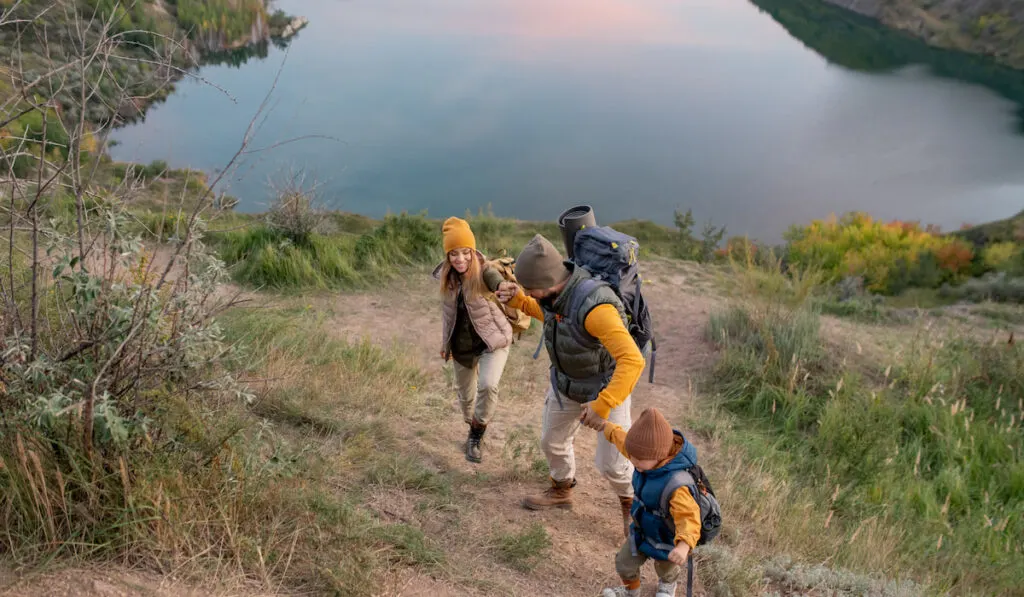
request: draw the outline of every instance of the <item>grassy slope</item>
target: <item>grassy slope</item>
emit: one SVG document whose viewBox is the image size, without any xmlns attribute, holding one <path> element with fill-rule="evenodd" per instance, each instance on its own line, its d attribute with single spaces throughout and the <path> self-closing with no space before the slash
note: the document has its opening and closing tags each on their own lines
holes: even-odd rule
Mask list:
<svg viewBox="0 0 1024 597">
<path fill-rule="evenodd" d="M 284 296 L 251 292 L 252 304 L 224 316 L 231 337 L 252 346 L 244 371 L 258 397 L 251 407 L 226 403 L 219 428 L 203 430 L 211 438 L 232 437 L 218 456 L 232 466 L 189 477 L 189 485 L 161 487 L 138 480 L 132 488 L 136 505 L 167 503 L 166 523 L 152 532 L 134 528 L 131 564 L 195 579 L 207 587 L 217 577 L 231 594 L 300 590 L 341 595 L 406 594 L 414 587 L 432 595 L 588 595 L 615 578 L 611 558 L 616 546 L 613 500 L 589 465 L 594 437 L 583 432 L 578 450 L 583 504 L 572 514 L 532 515 L 515 507 L 518 498 L 541 485 L 546 471 L 536 445 L 545 362 L 530 360 L 536 330 L 517 348 L 503 380 L 503 406 L 489 434 L 485 465 L 473 468 L 460 457 L 463 426 L 452 407 L 451 372 L 433 359 L 438 318 L 434 288 L 422 263 L 400 266 L 407 276 L 376 278 L 375 286 L 354 294 L 297 291 Z M 787 449 L 786 441 L 799 441 L 764 412 L 764 402 L 748 395 L 749 383 L 768 384 L 754 342 L 723 346 L 720 353 L 702 337 L 710 314 L 723 309 L 731 295 L 749 310 L 756 301 L 785 294 L 784 282 L 732 273 L 652 257 L 645 261 L 646 278 L 661 340 L 657 384 L 638 386 L 635 409 L 656 404 L 692 433 L 725 506 L 729 524 L 718 545 L 706 549 L 699 562 L 700 580 L 712 595 L 749 594 L 765 584 L 785 594 L 815 589 L 853 595 L 871 589 L 886 595 L 918 594 L 914 585 L 869 578 L 865 573 L 930 582 L 936 591 L 960 581 L 957 594 L 983 594 L 1011 590 L 1022 571 L 1012 560 L 983 577 L 957 534 L 944 535 L 943 546 L 934 547 L 939 534 L 917 534 L 915 514 L 896 527 L 866 515 L 857 502 L 861 486 L 833 468 L 844 491 L 833 497 L 834 482 L 821 477 L 822 455 L 810 448 Z M 870 387 L 889 363 L 900 369 L 920 324 L 874 326 L 827 319 L 824 327 L 791 326 L 789 335 L 812 347 L 827 346 L 828 361 L 803 365 L 814 375 L 810 395 L 822 400 L 842 374 L 848 387 Z M 500 221 L 478 226 L 481 245 L 514 246 L 530 233 L 531 224 Z M 44 578 L 18 586 L 11 594 L 53 594 Z M 925 512 L 943 508 L 943 496 L 928 492 Z M 250 487 L 239 494 L 227 490 L 225 473 Z M 945 330 L 956 323 L 942 317 L 929 325 Z M 1019 529 L 1011 527 L 1006 540 L 1020 542 Z M 734 331 L 752 333 L 742 319 Z"/>
</svg>

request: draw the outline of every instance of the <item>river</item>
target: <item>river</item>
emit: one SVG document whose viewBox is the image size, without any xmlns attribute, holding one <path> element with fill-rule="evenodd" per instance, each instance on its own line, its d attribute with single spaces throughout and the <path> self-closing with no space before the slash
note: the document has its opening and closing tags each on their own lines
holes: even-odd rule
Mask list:
<svg viewBox="0 0 1024 597">
<path fill-rule="evenodd" d="M 854 210 L 952 228 L 1009 216 L 1024 208 L 1024 73 L 997 67 L 982 59 L 935 49 L 813 0 L 405 0 L 280 0 L 276 6 L 311 19 L 286 50 L 276 47 L 239 65 L 207 65 L 148 113 L 144 120 L 115 131 L 114 158 L 147 162 L 156 159 L 213 172 L 225 166 L 270 91 L 247 155 L 225 180 L 224 190 L 240 198 L 240 211 L 265 210 L 271 181 L 282 181 L 290 170 L 303 170 L 327 206 L 373 216 L 406 210 L 443 218 L 490 205 L 495 215 L 550 220 L 569 204 L 590 203 L 604 223 L 633 217 L 671 223 L 674 210 L 692 209 L 698 221 L 726 225 L 728 232 L 776 242 L 790 224 Z"/>
</svg>

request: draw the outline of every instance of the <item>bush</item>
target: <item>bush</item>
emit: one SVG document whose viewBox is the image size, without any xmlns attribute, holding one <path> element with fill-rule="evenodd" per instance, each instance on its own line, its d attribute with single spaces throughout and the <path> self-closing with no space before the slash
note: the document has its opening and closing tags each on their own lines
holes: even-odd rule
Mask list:
<svg viewBox="0 0 1024 597">
<path fill-rule="evenodd" d="M 989 270 L 1008 273 L 1019 273 L 1024 274 L 1024 270 L 1021 266 L 1024 261 L 1024 247 L 1019 246 L 1013 242 L 1008 241 L 1006 242 L 999 242 L 985 247 L 982 252 L 982 260 L 985 267 Z"/>
<path fill-rule="evenodd" d="M 925 285 L 936 287 L 943 282 L 957 282 L 969 275 L 974 254 L 970 245 L 960 239 L 940 236 L 934 229 L 922 229 L 918 223 L 894 221 L 886 223 L 875 220 L 862 213 L 851 213 L 838 220 L 834 218 L 791 228 L 785 235 L 788 242 L 788 261 L 799 266 L 815 265 L 822 268 L 833 281 L 838 280 L 845 276 L 863 276 L 868 290 L 894 295 L 909 286 Z"/>
<path fill-rule="evenodd" d="M 942 287 L 939 292 L 940 296 L 957 300 L 964 300 L 977 303 L 988 301 L 1006 303 L 1024 304 L 1024 278 L 1012 278 L 1001 272 L 973 279 L 958 287 L 948 286 Z"/>
<path fill-rule="evenodd" d="M 315 195 L 316 187 L 306 188 L 302 176 L 293 174 L 283 186 L 275 188 L 275 196 L 266 216 L 267 226 L 279 232 L 296 244 L 308 244 L 313 233 L 324 232 L 326 213 L 320 206 Z"/>
<path fill-rule="evenodd" d="M 692 229 L 697 222 L 689 209 L 685 212 L 674 211 L 674 223 L 677 237 L 673 256 L 678 258 L 703 262 L 709 262 L 715 258 L 717 249 L 726 232 L 724 227 L 716 227 L 710 222 L 706 223 L 703 228 L 699 239 L 693 235 Z"/>
</svg>

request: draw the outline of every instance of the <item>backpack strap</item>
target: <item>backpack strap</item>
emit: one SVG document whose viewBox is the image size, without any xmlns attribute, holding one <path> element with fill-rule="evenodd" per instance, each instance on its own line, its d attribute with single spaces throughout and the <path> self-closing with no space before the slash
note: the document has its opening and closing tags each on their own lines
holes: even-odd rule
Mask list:
<svg viewBox="0 0 1024 597">
<path fill-rule="evenodd" d="M 696 484 L 694 477 L 688 470 L 680 470 L 673 474 L 668 481 L 663 489 L 659 503 L 659 510 L 664 517 L 669 517 L 669 503 L 674 492 L 682 487 L 687 487 L 695 501 L 697 499 L 695 494 Z"/>
<path fill-rule="evenodd" d="M 600 341 L 593 337 L 585 328 L 585 319 L 588 313 L 581 313 L 583 303 L 595 292 L 603 286 L 608 284 L 598 278 L 591 277 L 581 280 L 574 288 L 567 307 L 570 323 L 569 327 L 575 340 L 584 346 L 596 349 L 601 347 Z"/>
<path fill-rule="evenodd" d="M 655 337 L 652 332 L 650 343 L 651 343 L 651 353 L 649 371 L 649 383 L 653 384 L 654 378 L 654 373 L 656 362 L 656 356 L 657 350 Z"/>
<path fill-rule="evenodd" d="M 651 331 L 650 342 L 651 351 L 649 371 L 649 383 L 653 385 L 654 377 L 654 373 L 656 362 L 656 354 L 657 350 L 656 343 L 653 331 Z M 642 276 L 637 275 L 636 280 L 636 293 L 633 300 L 633 313 L 634 317 L 639 315 L 641 295 L 642 285 Z"/>
</svg>

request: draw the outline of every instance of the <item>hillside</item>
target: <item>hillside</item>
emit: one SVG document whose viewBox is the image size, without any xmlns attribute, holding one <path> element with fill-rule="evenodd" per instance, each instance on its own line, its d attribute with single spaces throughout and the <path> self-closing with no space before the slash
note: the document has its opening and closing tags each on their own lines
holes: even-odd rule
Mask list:
<svg viewBox="0 0 1024 597">
<path fill-rule="evenodd" d="M 1024 4 L 1007 0 L 823 0 L 875 19 L 888 26 L 908 32 L 932 45 L 986 55 L 1015 68 L 1024 68 Z"/>
<path fill-rule="evenodd" d="M 171 7 L 154 1 L 99 20 L 83 19 L 82 4 L 56 3 L 52 13 L 0 18 L 5 61 L 0 116 L 0 593 L 3 597 L 392 596 L 588 596 L 615 582 L 614 553 L 622 540 L 618 504 L 593 466 L 595 434 L 581 429 L 577 441 L 578 503 L 574 510 L 534 513 L 519 507 L 520 499 L 546 486 L 548 471 L 539 440 L 549 361 L 532 357 L 540 333 L 536 322 L 512 349 L 480 465 L 464 459 L 466 427 L 456 409 L 453 366 L 438 357 L 441 308 L 432 269 L 443 258 L 440 215 L 399 213 L 379 219 L 324 210 L 300 174 L 281 184 L 267 214 L 237 214 L 234 200 L 213 191 L 234 163 L 213 174 L 112 161 L 104 133 L 180 74 L 173 61 L 153 63 L 129 24 Z M 860 212 L 792 226 L 783 245 L 772 248 L 709 225 L 696 234 L 693 214 L 679 212 L 672 228 L 637 219 L 614 225 L 639 240 L 643 284 L 658 341 L 656 378 L 634 388 L 633 415 L 655 405 L 695 444 L 723 507 L 725 525 L 717 540 L 697 550 L 697 596 L 824 596 L 1017 595 L 1024 581 L 1024 272 L 1024 239 L 1017 218 L 950 235 L 916 222 L 880 221 Z M 464 215 L 488 256 L 515 255 L 536 232 L 558 240 L 555 223 L 504 219 L 485 209 Z M 795 0 L 759 0 L 798 28 L 815 20 L 789 10 Z M 169 52 L 188 45 L 160 38 Z"/>
<path fill-rule="evenodd" d="M 179 341 L 198 357 L 225 352 L 218 368 L 164 361 L 160 354 L 178 344 L 159 341 L 151 361 L 181 372 L 107 400 L 96 430 L 98 478 L 93 486 L 79 475 L 90 466 L 75 450 L 81 430 L 72 403 L 58 399 L 22 404 L 29 389 L 16 362 L 5 365 L 4 413 L 0 434 L 21 439 L 0 444 L 0 481 L 10 550 L 0 555 L 5 596 L 268 595 L 591 595 L 615 578 L 612 556 L 619 539 L 615 503 L 591 464 L 595 435 L 582 431 L 577 444 L 581 502 L 573 512 L 530 513 L 516 504 L 545 482 L 546 469 L 537 444 L 548 360 L 532 358 L 537 325 L 516 345 L 502 380 L 502 405 L 486 440 L 484 463 L 472 466 L 461 456 L 465 430 L 454 404 L 451 368 L 436 357 L 440 311 L 430 270 L 439 257 L 438 222 L 404 215 L 378 222 L 330 213 L 333 231 L 296 244 L 280 238 L 240 251 L 239 235 L 266 240 L 260 219 L 223 214 L 211 220 L 204 244 L 193 244 L 191 290 L 172 281 L 168 305 L 195 302 L 182 316 L 214 312 L 218 332 L 201 322 Z M 917 311 L 889 308 L 843 311 L 819 278 L 744 262 L 702 264 L 666 256 L 678 249 L 678 232 L 633 222 L 621 226 L 645 237 L 643 274 L 659 340 L 657 378 L 636 386 L 634 412 L 656 404 L 694 440 L 726 509 L 728 524 L 719 541 L 699 552 L 697 595 L 804 594 L 907 596 L 949 591 L 961 595 L 1006 594 L 1024 575 L 1015 556 L 1024 545 L 1020 517 L 1019 406 L 1002 397 L 1023 392 L 1024 350 L 1006 340 L 1024 332 L 1021 307 L 981 304 Z M 514 251 L 537 229 L 551 233 L 549 224 L 502 220 L 483 214 L 469 218 L 486 252 Z M 125 257 L 126 291 L 154 285 L 177 247 L 145 234 L 146 244 Z M 204 251 L 212 248 L 228 260 L 237 282 L 210 285 Z M 294 250 L 320 252 L 322 277 L 333 266 L 351 278 L 308 278 Z M 90 299 L 120 305 L 129 294 L 81 299 L 81 317 L 94 322 Z M 284 293 L 256 288 L 274 280 L 293 280 Z M 54 452 L 44 440 L 54 432 L 71 442 Z M 43 306 L 47 322 L 66 312 L 57 303 Z M 56 455 L 76 455 L 70 469 Z M 1005 469 L 984 464 L 997 457 Z M 105 340 L 102 355 L 117 350 Z"/>
<path fill-rule="evenodd" d="M 173 83 L 187 74 L 207 56 L 247 47 L 258 47 L 293 33 L 292 18 L 279 11 L 270 13 L 264 0 L 154 0 L 125 3 L 108 0 L 0 0 L 0 108 L 32 97 L 53 99 L 54 106 L 73 120 L 83 103 L 86 122 L 99 128 L 123 124 L 141 116 L 147 106 L 166 97 L 173 89 Z"/>
</svg>

